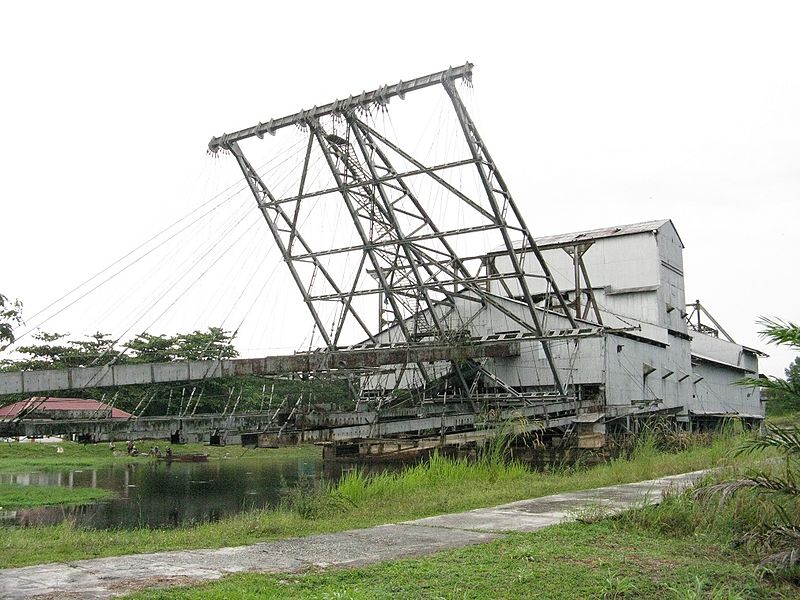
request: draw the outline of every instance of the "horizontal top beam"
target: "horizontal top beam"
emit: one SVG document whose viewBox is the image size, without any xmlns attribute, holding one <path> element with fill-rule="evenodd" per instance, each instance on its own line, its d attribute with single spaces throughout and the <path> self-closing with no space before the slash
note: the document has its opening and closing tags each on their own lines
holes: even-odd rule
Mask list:
<svg viewBox="0 0 800 600">
<path fill-rule="evenodd" d="M 230 144 L 255 136 L 262 138 L 265 133 L 273 135 L 277 129 L 297 124 L 303 124 L 319 117 L 335 113 L 341 113 L 357 107 L 368 106 L 373 103 L 386 104 L 393 96 L 399 96 L 402 100 L 406 93 L 443 83 L 444 81 L 464 78 L 468 80 L 471 78 L 473 65 L 468 62 L 461 66 L 420 77 L 407 82 L 401 81 L 397 84 L 383 86 L 375 90 L 363 92 L 357 96 L 351 96 L 343 100 L 337 100 L 319 107 L 315 106 L 308 110 L 302 110 L 297 113 L 255 125 L 246 129 L 212 138 L 208 146 L 210 151 L 215 152 L 221 148 L 225 148 Z"/>
</svg>

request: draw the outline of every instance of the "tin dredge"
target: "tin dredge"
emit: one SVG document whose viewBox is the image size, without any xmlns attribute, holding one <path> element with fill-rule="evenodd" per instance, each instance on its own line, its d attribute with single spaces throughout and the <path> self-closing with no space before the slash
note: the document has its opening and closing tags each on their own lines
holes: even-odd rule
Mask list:
<svg viewBox="0 0 800 600">
<path fill-rule="evenodd" d="M 354 410 L 300 401 L 257 413 L 117 418 L 101 415 L 55 419 L 37 413 L 34 401 L 21 414 L 0 423 L 0 435 L 80 434 L 97 440 L 143 437 L 232 442 L 270 446 L 308 442 L 328 442 L 327 456 L 383 455 L 474 443 L 496 434 L 499 424 L 513 419 L 518 431 L 539 431 L 544 441 L 575 435 L 580 448 L 601 448 L 611 428 L 635 430 L 637 420 L 662 414 L 687 428 L 708 426 L 732 416 L 754 425 L 764 417 L 758 391 L 730 385 L 744 375 L 757 374 L 759 352 L 736 343 L 699 302 L 687 305 L 684 295 L 683 244 L 670 219 L 535 239 L 464 103 L 458 88 L 471 84 L 472 64 L 379 88 L 211 139 L 208 150 L 232 156 L 241 170 L 269 231 L 306 305 L 321 345 L 317 350 L 264 358 L 126 365 L 0 374 L 0 395 L 207 379 L 242 375 L 283 376 L 300 374 L 346 379 Z M 457 157 L 418 157 L 375 117 L 417 101 L 440 100 L 460 137 Z M 304 153 L 291 193 L 278 195 L 246 154 L 289 127 L 304 135 Z M 341 209 L 346 218 L 335 227 L 310 229 L 309 224 L 321 218 L 322 205 Z M 310 177 L 313 165 L 322 165 L 325 177 Z"/>
</svg>

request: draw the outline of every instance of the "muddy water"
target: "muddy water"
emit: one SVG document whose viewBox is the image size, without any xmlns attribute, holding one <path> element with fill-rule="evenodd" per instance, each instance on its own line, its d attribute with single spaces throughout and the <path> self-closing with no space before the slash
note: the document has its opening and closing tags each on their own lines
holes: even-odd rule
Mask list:
<svg viewBox="0 0 800 600">
<path fill-rule="evenodd" d="M 118 498 L 93 504 L 73 507 L 42 507 L 0 512 L 0 524 L 20 526 L 57 523 L 68 518 L 79 524 L 94 528 L 173 527 L 185 524 L 215 520 L 251 509 L 277 506 L 288 495 L 310 489 L 324 479 L 336 479 L 352 465 L 330 465 L 324 470 L 322 459 L 264 459 L 223 460 L 204 463 L 167 463 L 147 458 L 132 464 L 92 468 L 0 474 L 0 483 L 103 488 L 115 491 Z"/>
</svg>

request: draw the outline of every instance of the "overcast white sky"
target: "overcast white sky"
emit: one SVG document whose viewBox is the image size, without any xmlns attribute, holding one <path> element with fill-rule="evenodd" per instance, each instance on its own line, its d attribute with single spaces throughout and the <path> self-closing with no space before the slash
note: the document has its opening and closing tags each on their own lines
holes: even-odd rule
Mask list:
<svg viewBox="0 0 800 600">
<path fill-rule="evenodd" d="M 797 234 L 800 211 L 800 9 L 795 2 L 375 2 L 129 2 L 70 2 L 6 3 L 0 28 L 0 51 L 3 57 L 0 132 L 3 256 L 0 262 L 0 292 L 23 300 L 29 316 L 208 197 L 197 195 L 219 163 L 205 154 L 209 137 L 374 87 L 473 61 L 478 124 L 535 236 L 661 218 L 673 218 L 686 246 L 684 256 L 688 299 L 701 298 L 737 341 L 767 350 L 773 357 L 762 362 L 764 372 L 780 375 L 793 355 L 760 342 L 755 321 L 762 314 L 800 321 Z"/>
</svg>

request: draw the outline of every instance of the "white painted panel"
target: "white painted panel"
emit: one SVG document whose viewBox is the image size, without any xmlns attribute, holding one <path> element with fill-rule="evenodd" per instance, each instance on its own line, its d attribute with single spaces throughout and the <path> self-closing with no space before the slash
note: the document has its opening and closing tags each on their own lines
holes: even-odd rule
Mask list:
<svg viewBox="0 0 800 600">
<path fill-rule="evenodd" d="M 695 380 L 699 377 L 703 378 L 694 385 L 695 396 L 692 410 L 699 412 L 720 413 L 737 413 L 764 416 L 764 407 L 760 400 L 760 392 L 756 389 L 736 385 L 737 380 L 741 379 L 742 372 L 713 364 L 703 363 L 694 366 Z"/>
<path fill-rule="evenodd" d="M 620 289 L 654 286 L 659 285 L 659 268 L 660 260 L 654 234 L 648 232 L 631 235 L 596 240 L 583 256 L 592 286 L 596 288 L 610 286 Z M 560 290 L 574 290 L 574 270 L 572 258 L 561 247 L 541 251 Z M 543 271 L 533 255 L 525 255 L 524 268 L 527 273 L 541 275 Z M 546 281 L 532 277 L 527 280 L 532 293 L 543 293 L 546 289 Z M 510 261 L 503 257 L 498 257 L 496 261 L 497 269 L 501 272 L 511 272 Z M 493 289 L 498 290 L 500 285 L 493 285 Z"/>
<path fill-rule="evenodd" d="M 745 368 L 752 368 L 753 372 L 757 372 L 757 359 L 754 359 L 750 353 L 745 353 L 741 345 L 732 343 L 726 340 L 698 333 L 693 331 L 692 336 L 691 351 L 697 355 L 719 361 L 728 364 Z"/>
</svg>

